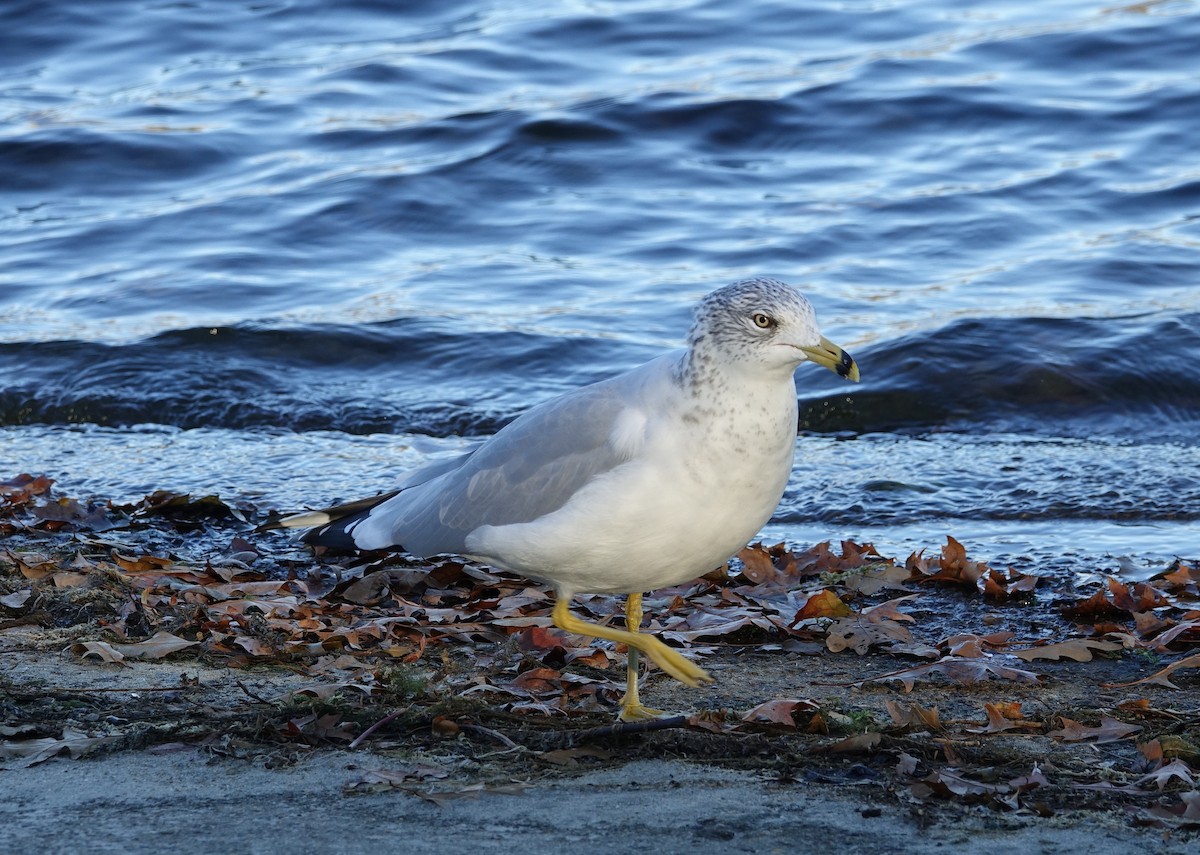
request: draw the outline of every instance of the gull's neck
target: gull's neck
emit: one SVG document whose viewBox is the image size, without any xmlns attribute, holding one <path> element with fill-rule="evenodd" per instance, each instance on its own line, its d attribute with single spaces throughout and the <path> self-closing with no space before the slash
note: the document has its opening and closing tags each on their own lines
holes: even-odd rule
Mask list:
<svg viewBox="0 0 1200 855">
<path fill-rule="evenodd" d="M 690 338 L 688 348 L 682 352 L 675 367 L 674 378 L 681 389 L 694 394 L 710 389 L 731 390 L 743 387 L 748 394 L 756 394 L 753 390 L 784 383 L 790 384 L 796 365 L 770 367 L 749 359 L 731 359 L 720 351 L 703 336 Z"/>
</svg>

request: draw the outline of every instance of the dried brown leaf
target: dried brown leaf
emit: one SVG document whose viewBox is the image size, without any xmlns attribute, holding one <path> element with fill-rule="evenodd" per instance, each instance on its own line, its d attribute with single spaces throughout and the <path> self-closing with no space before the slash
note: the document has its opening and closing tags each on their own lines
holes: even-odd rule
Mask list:
<svg viewBox="0 0 1200 855">
<path fill-rule="evenodd" d="M 159 631 L 152 637 L 140 642 L 129 644 L 121 644 L 115 643 L 111 646 L 126 658 L 133 659 L 158 659 L 195 645 L 200 642 L 186 640 L 165 631 Z"/>
<path fill-rule="evenodd" d="M 899 704 L 889 700 L 884 703 L 895 724 L 898 728 L 919 727 L 933 731 L 938 731 L 942 729 L 938 708 L 934 707 L 926 708 L 914 703 L 906 705 L 907 709 Z"/>
<path fill-rule="evenodd" d="M 1039 684 L 1041 676 L 1032 672 L 1003 665 L 993 660 L 960 659 L 952 657 L 947 657 L 938 661 L 868 678 L 860 682 L 900 681 L 904 686 L 906 692 L 911 691 L 917 680 L 930 678 L 936 674 L 940 674 L 953 681 L 964 684 L 970 684 L 990 679 L 1008 680 L 1034 684 Z"/>
<path fill-rule="evenodd" d="M 612 758 L 612 752 L 592 747 L 578 747 L 553 750 L 539 753 L 536 757 L 557 766 L 572 767 L 580 765 L 579 760 L 587 760 L 606 761 Z"/>
<path fill-rule="evenodd" d="M 1190 787 L 1197 785 L 1193 771 L 1186 763 L 1179 759 L 1175 759 L 1171 763 L 1167 764 L 1156 770 L 1151 772 L 1135 782 L 1136 786 L 1144 786 L 1149 783 L 1154 783 L 1160 791 L 1173 780 L 1178 780 Z"/>
<path fill-rule="evenodd" d="M 1006 702 L 1008 703 L 985 703 L 984 706 L 988 721 L 986 726 L 965 728 L 968 732 L 986 734 L 1003 732 L 1014 729 L 1036 729 L 1040 727 L 1038 723 L 1025 720 L 1019 703 Z"/>
<path fill-rule="evenodd" d="M 27 473 L 23 473 L 7 481 L 0 482 L 0 498 L 11 504 L 23 504 L 33 497 L 48 494 L 55 480 L 43 475 L 33 476 Z"/>
<path fill-rule="evenodd" d="M 870 753 L 878 746 L 882 738 L 881 734 L 876 731 L 847 737 L 832 744 L 827 749 L 830 753 L 847 754 Z"/>
<path fill-rule="evenodd" d="M 737 558 L 742 562 L 742 576 L 753 584 L 760 584 L 774 578 L 777 573 L 775 565 L 768 550 L 760 544 L 754 544 L 744 548 L 737 554 Z"/>
<path fill-rule="evenodd" d="M 111 663 L 123 664 L 124 656 L 109 643 L 101 641 L 89 641 L 85 642 L 78 642 L 69 647 L 72 653 L 83 658 L 94 656 L 103 661 Z"/>
<path fill-rule="evenodd" d="M 9 561 L 15 565 L 25 578 L 35 581 L 51 575 L 61 568 L 60 562 L 47 556 L 35 553 L 15 553 L 6 548 L 5 554 Z"/>
<path fill-rule="evenodd" d="M 893 563 L 889 563 L 884 565 L 871 568 L 861 573 L 847 576 L 841 583 L 847 592 L 860 594 L 864 596 L 871 596 L 882 590 L 907 590 L 906 582 L 909 578 L 908 570 Z"/>
<path fill-rule="evenodd" d="M 803 620 L 828 617 L 843 617 L 852 613 L 850 607 L 844 602 L 830 589 L 824 589 L 811 595 L 803 607 L 798 610 L 792 622 L 793 626 Z"/>
<path fill-rule="evenodd" d="M 908 622 L 915 622 L 915 618 L 910 614 L 899 610 L 899 606 L 917 598 L 917 594 L 900 597 L 863 609 L 863 616 L 874 622 L 885 620 Z"/>
<path fill-rule="evenodd" d="M 1080 638 L 1033 647 L 1009 651 L 1014 655 L 1026 661 L 1040 659 L 1057 660 L 1067 658 L 1080 662 L 1087 662 L 1093 659 L 1092 651 L 1110 652 L 1123 649 L 1120 643 Z"/>
<path fill-rule="evenodd" d="M 130 574 L 159 573 L 171 569 L 175 562 L 170 559 L 151 555 L 134 556 L 125 556 L 113 550 L 112 555 L 113 560 L 123 572 Z"/>
<path fill-rule="evenodd" d="M 0 598 L 0 605 L 10 608 L 15 609 L 21 608 L 31 597 L 33 592 L 31 588 L 20 589 Z"/>
<path fill-rule="evenodd" d="M 938 646 L 946 648 L 946 653 L 951 656 L 966 658 L 978 658 L 986 655 L 988 650 L 1006 647 L 1015 634 L 1011 632 L 1004 631 L 983 636 L 969 633 L 959 634 L 950 637 L 940 642 Z"/>
<path fill-rule="evenodd" d="M 900 752 L 896 766 L 896 770 L 898 774 L 906 776 L 914 776 L 919 766 L 920 762 L 917 758 L 904 752 Z"/>
<path fill-rule="evenodd" d="M 741 720 L 746 722 L 759 721 L 770 722 L 789 727 L 796 727 L 794 716 L 796 712 L 816 712 L 820 706 L 811 700 L 795 699 L 774 699 L 758 705 L 741 716 Z"/>
<path fill-rule="evenodd" d="M 887 620 L 875 621 L 863 615 L 853 615 L 832 622 L 827 629 L 826 646 L 832 653 L 850 649 L 860 655 L 865 655 L 872 646 L 879 645 L 890 646 L 900 644 L 910 644 L 913 640 L 911 634 L 905 627 L 894 621 Z"/>
<path fill-rule="evenodd" d="M 1048 786 L 1050 783 L 1041 770 L 1036 762 L 1028 775 L 1018 777 L 1009 781 L 1009 786 L 1018 792 L 1023 792 L 1040 787 Z"/>
<path fill-rule="evenodd" d="M 1176 806 L 1151 808 L 1146 812 L 1157 819 L 1161 824 L 1191 829 L 1200 828 L 1200 790 L 1180 794 L 1180 803 Z"/>
<path fill-rule="evenodd" d="M 1117 607 L 1109 600 L 1103 589 L 1098 591 L 1090 597 L 1063 609 L 1062 613 L 1065 618 L 1083 624 L 1093 624 L 1106 619 L 1125 617 L 1126 613 Z"/>
<path fill-rule="evenodd" d="M 1047 734 L 1052 738 L 1067 742 L 1095 740 L 1097 744 L 1101 744 L 1123 740 L 1142 730 L 1141 726 L 1127 724 L 1107 716 L 1101 716 L 1101 724 L 1097 726 L 1088 726 L 1061 715 L 1063 728 Z"/>
<path fill-rule="evenodd" d="M 1153 638 L 1150 645 L 1153 649 L 1166 652 L 1171 644 L 1178 641 L 1182 644 L 1193 644 L 1200 640 L 1200 618 L 1176 624 Z M 1142 628 L 1139 624 L 1139 633 Z M 1161 622 L 1168 626 L 1165 622 Z"/>
<path fill-rule="evenodd" d="M 81 731 L 65 726 L 62 738 L 48 738 L 0 741 L 0 759 L 22 759 L 25 766 L 31 766 L 49 759 L 66 750 L 74 760 L 83 756 L 100 746 L 117 738 L 110 736 L 93 737 Z"/>
<path fill-rule="evenodd" d="M 345 785 L 344 791 L 348 794 L 376 793 L 391 790 L 408 790 L 418 782 L 445 778 L 449 776 L 449 771 L 441 767 L 423 763 L 416 763 L 411 765 L 392 769 L 361 769 L 359 777 Z"/>
<path fill-rule="evenodd" d="M 1175 662 L 1147 677 L 1137 680 L 1124 683 L 1108 684 L 1101 684 L 1105 688 L 1124 688 L 1144 684 L 1153 684 L 1160 685 L 1173 689 L 1180 688 L 1168 679 L 1177 671 L 1186 668 L 1195 668 L 1200 667 L 1200 654 L 1195 654 Z"/>
<path fill-rule="evenodd" d="M 925 801 L 932 797 L 965 799 L 973 801 L 1007 791 L 1007 786 L 979 782 L 966 777 L 951 769 L 941 769 L 932 772 L 924 778 L 909 785 L 915 797 Z"/>
</svg>

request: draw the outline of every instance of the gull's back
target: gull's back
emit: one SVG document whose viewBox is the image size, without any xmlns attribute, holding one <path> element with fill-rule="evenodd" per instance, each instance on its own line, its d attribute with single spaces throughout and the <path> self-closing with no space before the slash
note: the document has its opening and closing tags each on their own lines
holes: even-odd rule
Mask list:
<svg viewBox="0 0 1200 855">
<path fill-rule="evenodd" d="M 561 508 L 581 487 L 630 459 L 631 449 L 621 441 L 620 424 L 634 413 L 650 413 L 676 390 L 675 374 L 681 354 L 675 351 L 622 375 L 572 391 L 530 409 L 469 454 L 455 460 L 439 462 L 404 479 L 409 485 L 379 504 L 314 531 L 305 539 L 312 544 L 352 545 L 360 549 L 400 548 L 415 555 L 464 554 L 466 537 L 482 526 L 500 526 L 531 522 Z"/>
</svg>

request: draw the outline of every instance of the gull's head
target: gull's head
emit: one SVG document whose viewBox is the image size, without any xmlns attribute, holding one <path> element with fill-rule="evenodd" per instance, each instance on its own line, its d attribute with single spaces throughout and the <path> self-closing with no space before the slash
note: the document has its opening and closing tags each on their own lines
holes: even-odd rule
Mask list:
<svg viewBox="0 0 1200 855">
<path fill-rule="evenodd" d="M 775 279 L 760 278 L 740 281 L 711 292 L 698 303 L 688 342 L 694 354 L 711 354 L 722 361 L 748 367 L 791 371 L 802 362 L 811 361 L 853 381 L 859 380 L 858 368 L 854 361 L 844 350 L 821 335 L 811 303 L 793 287 Z"/>
</svg>

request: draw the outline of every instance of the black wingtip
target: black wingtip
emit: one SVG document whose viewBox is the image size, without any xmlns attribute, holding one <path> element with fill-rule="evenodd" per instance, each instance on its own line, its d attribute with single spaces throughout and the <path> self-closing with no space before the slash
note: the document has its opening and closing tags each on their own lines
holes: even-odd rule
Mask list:
<svg viewBox="0 0 1200 855">
<path fill-rule="evenodd" d="M 307 545 L 323 547 L 330 550 L 342 552 L 353 552 L 360 551 L 347 527 L 358 521 L 360 517 L 354 516 L 308 530 L 301 536 L 300 540 Z"/>
</svg>

